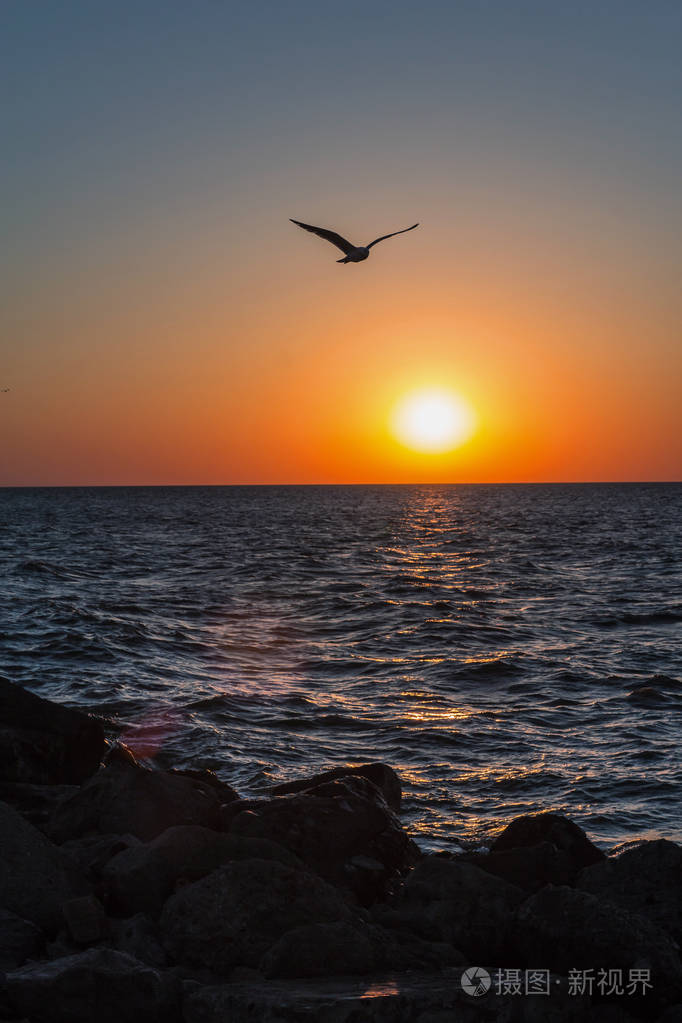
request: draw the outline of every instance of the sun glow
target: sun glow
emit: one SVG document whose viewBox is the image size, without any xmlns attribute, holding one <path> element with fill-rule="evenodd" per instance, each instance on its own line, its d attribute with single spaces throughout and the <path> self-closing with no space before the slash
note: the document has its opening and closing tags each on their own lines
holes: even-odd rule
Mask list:
<svg viewBox="0 0 682 1023">
<path fill-rule="evenodd" d="M 392 418 L 392 427 L 395 437 L 404 445 L 414 450 L 435 454 L 449 451 L 459 446 L 472 436 L 476 423 L 475 416 L 470 406 L 455 393 L 440 389 L 429 389 L 412 393 L 404 397 L 395 408 Z"/>
</svg>

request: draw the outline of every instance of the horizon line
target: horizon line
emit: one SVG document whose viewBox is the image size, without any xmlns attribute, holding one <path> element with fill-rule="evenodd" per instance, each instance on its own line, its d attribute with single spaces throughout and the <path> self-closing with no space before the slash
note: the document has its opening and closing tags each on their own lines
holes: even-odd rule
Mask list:
<svg viewBox="0 0 682 1023">
<path fill-rule="evenodd" d="M 682 484 L 682 479 L 609 479 L 605 480 L 530 480 L 510 481 L 506 480 L 441 482 L 428 481 L 400 482 L 343 482 L 339 483 L 325 482 L 253 482 L 231 483 L 50 483 L 0 484 L 0 490 L 19 489 L 148 489 L 158 488 L 171 489 L 250 487 L 409 487 L 419 486 L 448 487 L 464 486 L 468 487 L 481 486 L 584 486 L 607 485 L 667 485 Z"/>
</svg>

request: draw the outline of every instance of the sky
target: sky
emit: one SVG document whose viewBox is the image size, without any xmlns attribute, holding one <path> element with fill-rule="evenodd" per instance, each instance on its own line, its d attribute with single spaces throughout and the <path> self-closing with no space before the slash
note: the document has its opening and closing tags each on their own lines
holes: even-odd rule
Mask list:
<svg viewBox="0 0 682 1023">
<path fill-rule="evenodd" d="M 563 4 L 534 0 L 227 2 L 223 0 L 5 0 L 0 6 L 2 252 L 0 256 L 0 390 L 0 473 L 0 485 L 328 483 L 670 480 L 682 478 L 682 203 L 682 4 L 677 0 L 578 0 Z M 449 451 L 413 451 L 390 428 L 397 402 L 432 387 L 451 392 L 473 409 L 477 427 L 463 443 Z M 419 229 L 377 245 L 366 262 L 345 266 L 334 247 L 294 226 L 288 218 L 333 228 L 359 244 L 419 221 Z"/>
</svg>

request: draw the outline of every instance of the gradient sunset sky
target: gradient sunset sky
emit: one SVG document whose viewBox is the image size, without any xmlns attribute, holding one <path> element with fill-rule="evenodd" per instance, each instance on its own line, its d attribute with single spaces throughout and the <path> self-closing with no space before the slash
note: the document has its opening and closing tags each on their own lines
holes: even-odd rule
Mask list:
<svg viewBox="0 0 682 1023">
<path fill-rule="evenodd" d="M 2 485 L 667 480 L 682 478 L 682 117 L 682 4 L 677 0 L 503 0 L 291 2 L 6 0 L 0 5 L 3 228 L 0 375 L 0 476 Z M 390 433 L 391 412 L 402 397 L 423 387 L 449 388 L 473 406 L 478 426 L 472 437 L 452 452 L 411 452 Z M 359 244 L 419 221 L 418 230 L 383 243 L 361 265 L 337 266 L 341 252 L 290 223 L 289 217 L 334 228 Z"/>
</svg>

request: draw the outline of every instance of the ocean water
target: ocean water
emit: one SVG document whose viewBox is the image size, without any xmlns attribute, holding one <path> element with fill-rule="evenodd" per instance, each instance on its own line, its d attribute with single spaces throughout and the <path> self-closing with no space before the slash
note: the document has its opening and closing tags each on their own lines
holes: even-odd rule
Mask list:
<svg viewBox="0 0 682 1023">
<path fill-rule="evenodd" d="M 378 758 L 398 769 L 406 790 L 403 821 L 424 849 L 483 843 L 502 823 L 523 812 L 549 808 L 569 814 L 604 848 L 640 837 L 664 836 L 682 841 L 680 725 L 682 706 L 682 485 L 677 484 L 577 485 L 7 489 L 0 491 L 0 637 L 3 674 L 44 696 L 79 706 L 99 715 L 141 755 L 161 766 L 208 766 L 246 795 L 329 766 Z"/>
</svg>

